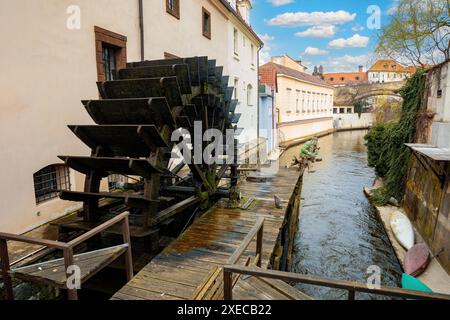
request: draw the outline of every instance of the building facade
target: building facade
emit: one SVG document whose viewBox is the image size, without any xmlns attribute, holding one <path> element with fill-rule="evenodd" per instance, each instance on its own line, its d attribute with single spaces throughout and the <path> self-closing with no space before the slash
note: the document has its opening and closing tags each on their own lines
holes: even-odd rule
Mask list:
<svg viewBox="0 0 450 320">
<path fill-rule="evenodd" d="M 414 67 L 406 67 L 399 63 L 393 60 L 379 60 L 372 65 L 368 71 L 368 79 L 369 83 L 382 83 L 391 82 L 404 81 L 417 71 Z"/>
<path fill-rule="evenodd" d="M 270 86 L 266 85 L 260 85 L 259 88 L 259 137 L 265 140 L 265 149 L 267 154 L 271 154 L 277 150 L 278 146 L 278 139 L 277 114 L 275 108 L 274 92 Z"/>
<path fill-rule="evenodd" d="M 266 84 L 273 88 L 275 92 L 275 104 L 278 115 L 279 139 L 281 145 L 288 145 L 302 138 L 332 131 L 333 127 L 333 110 L 334 88 L 318 77 L 304 73 L 304 67 L 295 60 L 285 57 L 285 65 L 278 64 L 272 61 L 260 67 L 260 80 L 261 84 Z"/>
<path fill-rule="evenodd" d="M 217 60 L 217 65 L 224 65 L 224 74 L 230 75 L 230 86 L 237 77 L 242 85 L 238 87 L 236 94 L 241 102 L 236 111 L 243 113 L 239 127 L 248 127 L 257 122 L 257 88 L 258 84 L 257 55 L 262 43 L 248 24 L 251 6 L 250 1 L 238 1 L 233 5 L 224 0 L 138 0 L 134 1 L 112 0 L 47 0 L 44 6 L 42 0 L 18 1 L 3 1 L 0 13 L 0 29 L 9 31 L 4 33 L 4 41 L 10 45 L 4 47 L 2 52 L 0 84 L 2 95 L 0 99 L 0 162 L 4 179 L 0 189 L 0 210 L 1 231 L 19 233 L 24 232 L 79 208 L 79 204 L 59 200 L 56 190 L 66 189 L 79 191 L 84 189 L 84 176 L 65 167 L 56 156 L 67 154 L 90 154 L 89 150 L 67 130 L 66 124 L 92 124 L 91 120 L 81 104 L 81 99 L 98 99 L 98 92 L 94 82 L 112 78 L 114 70 L 125 66 L 126 62 L 189 56 L 207 56 Z M 108 181 L 104 181 L 103 187 L 108 189 Z M 234 58 L 237 51 L 239 59 Z M 239 40 L 234 42 L 236 34 Z"/>
<path fill-rule="evenodd" d="M 351 85 L 366 84 L 368 83 L 368 73 L 363 71 L 363 66 L 359 66 L 358 72 L 354 72 L 332 73 L 324 73 L 323 78 L 328 84 L 336 87 L 343 86 Z"/>
</svg>

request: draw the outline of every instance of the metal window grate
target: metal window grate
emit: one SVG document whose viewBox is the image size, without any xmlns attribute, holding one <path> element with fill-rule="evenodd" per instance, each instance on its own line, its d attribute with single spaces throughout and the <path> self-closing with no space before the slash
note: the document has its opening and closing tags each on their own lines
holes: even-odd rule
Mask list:
<svg viewBox="0 0 450 320">
<path fill-rule="evenodd" d="M 110 46 L 105 46 L 104 44 L 103 49 L 103 55 L 104 71 L 106 80 L 109 81 L 113 80 L 113 76 L 114 72 L 116 69 L 117 62 L 116 61 L 117 49 Z"/>
<path fill-rule="evenodd" d="M 52 165 L 44 168 L 40 170 L 33 175 L 34 183 L 35 195 L 36 203 L 39 204 L 48 200 L 58 197 L 58 191 L 63 190 L 71 190 L 70 177 L 70 172 L 68 167 L 63 165 Z"/>
</svg>

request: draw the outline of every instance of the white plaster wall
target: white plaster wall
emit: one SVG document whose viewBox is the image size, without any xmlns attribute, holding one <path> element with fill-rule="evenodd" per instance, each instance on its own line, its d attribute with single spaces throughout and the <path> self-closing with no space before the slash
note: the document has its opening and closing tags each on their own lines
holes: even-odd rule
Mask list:
<svg viewBox="0 0 450 320">
<path fill-rule="evenodd" d="M 277 80 L 278 82 L 278 89 L 275 100 L 276 102 L 276 108 L 278 108 L 280 112 L 280 123 L 302 120 L 306 120 L 327 117 L 332 117 L 334 93 L 334 88 L 299 81 L 292 78 L 279 75 Z M 323 99 L 323 105 L 321 101 L 318 108 L 316 103 L 317 99 Z M 297 112 L 297 91 L 299 95 L 298 110 L 300 112 Z M 314 96 L 311 94 L 308 99 L 307 93 L 310 92 L 315 94 Z M 290 100 L 288 97 L 288 91 L 290 88 Z M 304 91 L 307 95 L 303 95 Z"/>
<path fill-rule="evenodd" d="M 144 2 L 144 18 L 145 40 L 146 44 L 145 51 L 145 59 L 149 60 L 154 59 L 164 59 L 164 51 L 180 57 L 199 56 L 207 56 L 211 59 L 217 59 L 217 65 L 223 65 L 225 74 L 229 73 L 228 60 L 228 51 L 227 32 L 228 28 L 227 21 L 227 17 L 218 10 L 213 3 L 218 1 L 200 0 L 186 0 L 180 1 L 180 20 L 166 12 L 166 5 L 165 1 L 148 0 Z M 211 39 L 206 38 L 202 33 L 202 6 L 211 13 Z"/>
<path fill-rule="evenodd" d="M 346 129 L 363 128 L 367 128 L 372 126 L 374 121 L 372 113 L 364 113 L 359 116 L 357 113 L 348 113 L 344 114 L 333 114 L 333 125 L 335 129 Z"/>
<path fill-rule="evenodd" d="M 239 29 L 235 21 L 230 20 L 228 24 L 228 41 L 229 45 L 228 50 L 228 64 L 230 77 L 229 82 L 229 86 L 234 86 L 235 79 L 239 80 L 236 92 L 236 97 L 239 101 L 236 109 L 236 113 L 241 113 L 242 115 L 238 124 L 238 128 L 244 128 L 244 132 L 239 137 L 239 141 L 243 143 L 255 140 L 257 136 L 258 116 L 258 73 L 257 64 L 258 44 L 247 35 Z M 238 31 L 238 51 L 235 55 L 234 48 L 234 31 L 235 27 Z M 247 101 L 248 86 L 250 83 L 252 90 L 250 101 Z M 251 48 L 252 44 L 254 48 L 252 57 Z"/>
<path fill-rule="evenodd" d="M 333 121 L 331 117 L 325 117 L 327 118 L 322 118 L 310 120 L 296 122 L 286 123 L 281 124 L 279 128 L 279 137 L 281 145 L 288 142 L 315 135 L 329 131 L 332 131 L 333 127 Z"/>
</svg>

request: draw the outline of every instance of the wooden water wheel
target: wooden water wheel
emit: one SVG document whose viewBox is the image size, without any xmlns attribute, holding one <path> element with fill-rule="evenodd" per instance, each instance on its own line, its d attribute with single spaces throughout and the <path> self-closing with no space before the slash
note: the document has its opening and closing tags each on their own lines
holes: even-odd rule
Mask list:
<svg viewBox="0 0 450 320">
<path fill-rule="evenodd" d="M 70 130 L 93 151 L 90 156 L 59 156 L 69 167 L 86 175 L 84 191 L 61 191 L 60 196 L 64 200 L 84 202 L 82 221 L 65 225 L 65 228 L 91 229 L 106 217 L 129 209 L 133 216 L 131 230 L 132 236 L 137 237 L 157 233 L 162 225 L 174 220 L 184 211 L 196 212 L 209 206 L 217 197 L 234 195 L 237 182 L 237 156 L 223 164 L 208 164 L 201 158 L 201 164 L 187 164 L 188 173 L 180 177 L 179 172 L 186 167 L 184 161 L 174 167 L 169 167 L 173 147 L 176 142 L 171 141 L 172 132 L 183 128 L 194 134 L 194 121 L 201 121 L 203 131 L 214 127 L 224 133 L 228 129 L 235 129 L 240 115 L 234 113 L 238 101 L 232 99 L 233 88 L 228 86 L 228 77 L 222 75 L 223 67 L 216 66 L 216 61 L 203 57 L 147 61 L 127 64 L 126 68 L 115 72 L 115 80 L 97 83 L 101 99 L 82 102 L 96 125 L 69 125 Z M 127 190 L 100 192 L 101 180 L 113 174 L 124 175 L 133 179 L 132 187 Z M 225 188 L 218 185 L 227 172 L 231 183 Z M 98 205 L 106 201 L 108 205 Z"/>
</svg>

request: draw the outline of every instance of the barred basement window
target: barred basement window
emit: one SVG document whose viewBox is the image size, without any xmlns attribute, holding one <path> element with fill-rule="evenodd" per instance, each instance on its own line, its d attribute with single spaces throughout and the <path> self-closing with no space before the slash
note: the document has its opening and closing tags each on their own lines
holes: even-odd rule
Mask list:
<svg viewBox="0 0 450 320">
<path fill-rule="evenodd" d="M 36 203 L 39 204 L 48 200 L 58 197 L 58 191 L 71 189 L 70 178 L 70 172 L 68 167 L 64 165 L 52 165 L 44 168 L 40 170 L 33 175 L 34 183 L 35 195 Z"/>
</svg>

